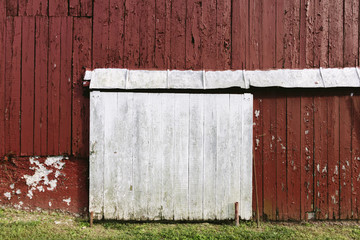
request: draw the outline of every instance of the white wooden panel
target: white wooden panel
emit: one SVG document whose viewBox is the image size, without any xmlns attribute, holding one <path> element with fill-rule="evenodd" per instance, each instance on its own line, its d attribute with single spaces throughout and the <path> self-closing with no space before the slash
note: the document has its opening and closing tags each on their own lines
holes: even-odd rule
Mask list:
<svg viewBox="0 0 360 240">
<path fill-rule="evenodd" d="M 150 110 L 149 94 L 145 93 L 138 93 L 135 95 L 134 102 L 135 117 L 134 119 L 136 128 L 134 130 L 135 134 L 134 155 L 134 168 L 133 172 L 134 180 L 134 216 L 136 220 L 148 220 L 147 207 L 147 199 L 149 179 L 150 143 L 150 125 L 151 121 Z"/>
<path fill-rule="evenodd" d="M 162 183 L 161 187 L 162 193 L 162 219 L 173 220 L 174 218 L 174 187 L 175 165 L 174 161 L 175 129 L 175 98 L 173 94 L 161 94 L 162 114 L 161 112 L 163 129 L 162 134 L 163 146 L 162 148 L 163 166 L 161 174 L 162 178 Z"/>
<path fill-rule="evenodd" d="M 204 163 L 203 150 L 204 152 L 203 143 L 203 100 L 204 99 L 203 95 L 194 94 L 190 94 L 189 125 L 189 167 L 188 171 L 189 177 L 189 220 L 199 220 L 203 219 L 203 178 L 204 176 L 203 171 Z"/>
<path fill-rule="evenodd" d="M 189 168 L 188 164 L 189 136 L 189 94 L 175 94 L 175 103 L 174 107 L 175 111 L 175 124 L 174 131 L 175 129 L 174 156 L 174 204 L 174 220 L 186 220 L 188 217 L 188 177 L 188 172 Z"/>
<path fill-rule="evenodd" d="M 90 130 L 91 128 L 90 137 L 90 148 L 89 159 L 90 163 L 89 172 L 90 170 L 89 177 L 90 181 L 89 194 L 89 211 L 94 213 L 94 219 L 101 219 L 103 216 L 103 206 L 104 182 L 103 175 L 104 165 L 103 161 L 104 157 L 104 146 L 105 148 L 104 139 L 104 107 L 103 94 L 97 91 L 91 92 L 90 103 Z"/>
<path fill-rule="evenodd" d="M 117 93 L 117 101 L 118 109 L 116 114 L 118 114 L 116 124 L 120 131 L 115 131 L 118 135 L 112 140 L 117 142 L 118 146 L 116 150 L 118 157 L 112 166 L 114 170 L 116 169 L 118 173 L 114 180 L 117 182 L 117 206 L 116 204 L 117 212 L 117 219 L 123 220 L 132 219 L 133 217 L 133 156 L 134 142 L 135 138 L 133 136 L 135 127 L 134 116 L 133 93 L 121 94 L 123 93 Z"/>
<path fill-rule="evenodd" d="M 204 95 L 204 160 L 204 208 L 203 213 L 204 219 L 212 220 L 216 220 L 216 181 L 217 159 L 217 117 L 216 104 L 217 100 L 215 96 L 210 94 L 208 95 Z"/>
<path fill-rule="evenodd" d="M 216 213 L 217 219 L 223 220 L 229 218 L 228 210 L 229 204 L 229 194 L 230 196 L 229 187 L 230 182 L 229 175 L 230 170 L 229 155 L 229 94 L 222 94 L 220 95 L 216 95 L 217 103 L 216 101 L 217 119 L 217 150 L 216 185 Z"/>
<path fill-rule="evenodd" d="M 117 124 L 118 114 L 117 97 L 117 93 L 111 92 L 103 95 L 104 100 L 105 114 L 104 119 L 105 117 L 104 132 L 105 130 L 104 139 L 105 148 L 104 155 L 104 217 L 107 219 L 112 219 L 116 218 L 116 204 L 117 194 L 118 188 L 116 178 L 120 169 L 118 166 L 118 161 L 117 161 L 119 149 L 118 148 L 118 137 L 122 134 Z"/>
<path fill-rule="evenodd" d="M 234 202 L 240 202 L 240 218 L 251 219 L 252 174 L 252 95 L 220 94 L 184 94 L 91 92 L 91 116 L 90 191 L 90 211 L 94 211 L 96 218 L 131 220 L 193 220 L 232 219 L 234 215 Z"/>
<path fill-rule="evenodd" d="M 247 220 L 251 219 L 252 213 L 252 176 L 253 172 L 252 155 L 252 137 L 253 133 L 252 129 L 253 125 L 253 96 L 250 94 L 244 94 L 242 117 L 242 129 L 243 143 L 241 147 L 243 159 L 240 166 L 241 172 L 241 191 L 240 204 L 241 202 L 240 217 Z"/>
<path fill-rule="evenodd" d="M 162 103 L 160 94 L 154 94 L 151 96 L 149 96 L 148 101 L 151 107 L 149 107 L 151 120 L 150 129 L 150 157 L 148 166 L 149 170 L 149 177 L 147 199 L 148 204 L 147 208 L 149 220 L 161 220 L 161 197 L 162 191 L 161 193 L 162 180 L 161 176 L 163 161 L 162 149 L 164 147 L 162 138 L 163 134 L 163 120 L 161 115 L 162 109 Z"/>
<path fill-rule="evenodd" d="M 229 217 L 234 220 L 235 216 L 235 208 L 234 203 L 240 201 L 240 192 L 241 188 L 240 179 L 240 174 L 241 164 L 243 160 L 242 155 L 242 148 L 241 150 L 242 142 L 242 124 L 238 124 L 242 122 L 242 115 L 243 95 L 230 95 L 230 103 L 229 110 L 230 108 L 229 117 L 229 152 L 230 164 L 229 179 L 230 183 L 229 187 L 231 192 L 229 196 Z M 250 181 L 245 184 L 252 184 Z"/>
</svg>

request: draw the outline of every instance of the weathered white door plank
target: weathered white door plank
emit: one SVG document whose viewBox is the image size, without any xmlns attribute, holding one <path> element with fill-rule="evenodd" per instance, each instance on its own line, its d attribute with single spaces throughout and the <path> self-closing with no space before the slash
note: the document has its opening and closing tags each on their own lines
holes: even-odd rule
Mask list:
<svg viewBox="0 0 360 240">
<path fill-rule="evenodd" d="M 204 197 L 204 208 L 203 215 L 204 219 L 212 220 L 216 220 L 216 184 L 217 162 L 217 112 L 216 105 L 217 99 L 212 95 L 204 95 Z"/>
<path fill-rule="evenodd" d="M 162 172 L 157 174 L 162 175 L 162 183 L 161 187 L 162 197 L 162 219 L 173 220 L 174 218 L 174 191 L 175 161 L 174 153 L 175 137 L 175 98 L 173 94 L 161 94 L 161 98 L 162 112 L 161 114 L 163 127 L 162 135 L 163 145 L 162 149 L 163 165 Z"/>
<path fill-rule="evenodd" d="M 241 204 L 240 215 L 242 219 L 250 219 L 252 215 L 252 176 L 253 172 L 252 155 L 252 142 L 253 130 L 252 132 L 253 124 L 253 96 L 250 94 L 244 94 L 243 107 L 242 127 L 243 131 L 242 135 L 243 137 L 243 144 L 241 145 L 242 151 L 243 160 L 241 166 L 241 196 L 240 200 Z"/>
<path fill-rule="evenodd" d="M 204 174 L 203 169 L 204 160 L 203 151 L 204 150 L 203 143 L 203 127 L 204 123 L 203 116 L 203 103 L 204 95 L 190 94 L 189 125 L 189 168 L 188 172 L 189 176 L 189 220 L 199 220 L 203 219 L 203 178 Z"/>
<path fill-rule="evenodd" d="M 175 97 L 175 128 L 174 126 L 175 132 L 174 155 L 174 220 L 187 220 L 189 215 L 188 214 L 188 178 L 189 168 L 188 164 L 189 158 L 188 159 L 189 139 L 189 94 L 176 94 Z"/>
<path fill-rule="evenodd" d="M 104 197 L 104 181 L 103 176 L 104 166 L 104 146 L 105 148 L 104 139 L 104 106 L 103 95 L 100 91 L 95 91 L 91 93 L 90 102 L 90 119 L 91 117 L 90 126 L 91 131 L 90 138 L 90 151 L 89 155 L 90 165 L 89 170 L 90 172 L 89 177 L 90 181 L 89 194 L 89 210 L 94 213 L 94 219 L 102 219 L 103 215 Z"/>
</svg>

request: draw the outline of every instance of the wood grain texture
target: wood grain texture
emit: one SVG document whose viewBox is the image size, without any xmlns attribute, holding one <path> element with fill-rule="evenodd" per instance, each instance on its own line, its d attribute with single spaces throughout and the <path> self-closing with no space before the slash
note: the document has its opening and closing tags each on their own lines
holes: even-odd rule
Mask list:
<svg viewBox="0 0 360 240">
<path fill-rule="evenodd" d="M 232 60 L 231 58 L 232 69 L 245 69 L 246 67 L 247 51 L 246 53 L 247 48 L 246 46 L 248 39 L 249 34 L 248 33 L 249 29 L 248 6 L 248 0 L 234 0 L 232 3 L 232 31 L 231 35 L 232 39 L 231 38 L 232 48 L 231 47 L 232 55 L 231 53 Z"/>
<path fill-rule="evenodd" d="M 92 16 L 92 10 L 93 0 L 69 0 L 69 15 L 72 16 Z"/>
<path fill-rule="evenodd" d="M 48 110 L 47 106 L 48 92 L 48 50 L 48 37 L 49 27 L 48 18 L 44 17 L 36 17 L 35 21 L 36 23 L 35 56 L 35 106 L 34 110 L 35 114 L 34 121 L 34 155 L 47 155 L 47 118 Z"/>
<path fill-rule="evenodd" d="M 216 28 L 217 36 L 217 68 L 227 70 L 225 69 L 230 69 L 231 63 L 231 8 L 232 4 L 231 0 L 223 0 L 221 1 L 217 1 L 217 7 L 216 20 L 217 30 Z"/>
<path fill-rule="evenodd" d="M 358 60 L 359 56 L 358 50 L 359 42 L 359 1 L 353 0 L 344 0 L 344 30 L 343 28 L 344 34 L 343 38 L 344 40 L 344 50 L 343 48 L 344 54 L 344 67 L 349 67 L 358 66 L 359 64 Z"/>
<path fill-rule="evenodd" d="M 19 0 L 18 2 L 19 8 L 18 12 L 19 16 L 47 16 L 48 12 L 48 1 L 46 0 Z"/>
<path fill-rule="evenodd" d="M 337 11 L 331 11 L 331 15 L 330 12 L 328 18 L 329 32 L 328 34 L 329 38 L 328 40 L 329 44 L 329 67 L 343 67 L 344 61 L 343 63 L 344 51 L 343 53 L 344 47 L 344 24 L 343 20 L 344 16 L 344 5 L 342 0 L 336 0 L 332 1 L 329 1 L 329 9 L 337 9 Z"/>
<path fill-rule="evenodd" d="M 74 18 L 73 49 L 73 57 L 72 96 L 72 155 L 85 157 L 89 155 L 89 145 L 83 143 L 89 142 L 89 99 L 88 94 L 82 86 L 82 82 L 86 66 L 87 67 L 92 67 L 92 47 L 91 43 L 92 29 L 92 23 L 91 19 L 85 18 Z"/>
<path fill-rule="evenodd" d="M 60 53 L 60 74 L 59 97 L 60 106 L 59 109 L 59 138 L 58 142 L 59 146 L 58 154 L 71 154 L 71 128 L 72 98 L 72 67 L 73 33 L 73 18 L 69 17 L 61 17 L 61 30 Z"/>
<path fill-rule="evenodd" d="M 6 21 L 6 41 L 5 45 L 6 47 L 5 60 L 6 58 L 5 67 L 5 79 L 6 77 L 5 86 L 6 91 L 5 94 L 5 136 L 7 139 L 5 146 L 5 151 L 7 154 L 18 155 L 20 154 L 20 129 L 21 87 L 21 36 L 22 22 L 20 17 L 8 17 Z"/>
<path fill-rule="evenodd" d="M 202 69 L 202 44 L 203 38 L 202 32 L 203 28 L 201 24 L 202 24 L 202 2 L 194 0 L 187 0 L 186 3 L 187 7 L 186 22 L 186 44 L 185 42 L 186 50 L 186 69 Z"/>
<path fill-rule="evenodd" d="M 140 9 L 138 5 L 140 1 L 135 0 L 133 1 L 126 1 L 125 4 L 126 15 L 125 19 L 124 28 L 125 39 L 124 48 L 124 68 L 135 69 L 139 67 L 140 33 L 139 34 L 140 22 L 140 16 L 141 16 L 139 11 Z"/>
<path fill-rule="evenodd" d="M 35 18 L 31 17 L 27 17 L 22 19 L 23 28 L 22 29 L 22 51 L 21 76 L 22 74 L 21 85 L 22 90 L 21 94 L 21 154 L 29 156 L 33 155 L 34 145 L 34 105 L 35 89 L 34 90 L 35 73 Z"/>
<path fill-rule="evenodd" d="M 315 109 L 314 114 L 314 143 L 315 145 L 314 160 L 314 211 L 317 219 L 328 219 L 328 157 L 327 126 L 328 118 L 327 113 L 328 105 L 326 97 L 314 97 L 314 105 Z"/>
<path fill-rule="evenodd" d="M 105 1 L 96 0 L 94 3 L 94 11 L 92 31 L 92 35 L 93 39 L 92 44 L 92 48 L 93 62 L 92 64 L 93 68 L 109 67 L 109 28 L 110 14 L 109 16 L 110 9 L 110 5 L 109 1 Z"/>
<path fill-rule="evenodd" d="M 213 60 L 217 58 L 217 23 L 216 19 L 217 9 L 216 11 L 217 1 L 215 0 L 209 0 L 203 2 L 203 8 L 202 12 L 203 16 L 203 20 L 202 24 L 204 25 L 203 35 L 203 49 L 202 53 L 203 57 L 203 69 L 217 69 L 216 61 Z"/>
<path fill-rule="evenodd" d="M 328 174 L 328 195 L 329 215 L 329 219 L 339 219 L 340 201 L 340 168 L 339 170 L 340 163 L 339 159 L 340 155 L 340 144 L 340 124 L 339 103 L 339 99 L 338 95 L 333 97 L 329 97 L 328 102 L 328 123 L 327 127 L 328 131 Z"/>
<path fill-rule="evenodd" d="M 301 186 L 300 182 L 301 178 L 301 160 L 300 156 L 301 144 L 300 119 L 301 121 L 300 108 L 300 98 L 293 96 L 287 96 L 287 125 L 288 129 L 287 136 L 287 174 L 288 200 L 287 204 L 288 210 L 288 219 L 300 219 L 301 207 L 301 199 L 300 194 L 301 190 Z"/>
<path fill-rule="evenodd" d="M 301 162 L 301 219 L 305 220 L 309 219 L 307 213 L 314 211 L 314 175 L 313 177 L 314 169 L 314 144 L 319 144 L 319 141 L 314 141 L 314 133 L 319 128 L 316 126 L 314 126 L 314 97 L 305 95 L 301 97 Z M 327 112 L 325 112 L 326 117 Z M 326 139 L 323 141 L 326 142 Z"/>
<path fill-rule="evenodd" d="M 340 159 L 340 166 L 339 170 L 340 178 L 340 219 L 348 219 L 352 217 L 351 207 L 352 201 L 351 171 L 352 167 L 351 150 L 352 146 L 351 141 L 351 132 L 352 128 L 351 124 L 352 106 L 350 96 L 340 96 L 339 99 L 339 119 L 340 129 L 339 133 L 340 137 L 340 145 L 339 149 Z"/>
<path fill-rule="evenodd" d="M 109 67 L 114 68 L 122 68 L 124 63 L 124 38 L 125 34 L 124 32 L 125 10 L 125 1 L 121 0 L 110 0 L 110 7 L 109 30 L 109 57 L 108 55 L 109 61 Z"/>
<path fill-rule="evenodd" d="M 171 6 L 171 18 L 170 22 L 171 26 L 171 36 L 170 40 L 171 62 L 170 69 L 186 69 L 186 57 L 185 53 L 186 47 L 186 14 L 187 6 L 183 2 L 177 1 L 172 1 Z"/>
<path fill-rule="evenodd" d="M 49 0 L 49 5 L 48 16 L 67 16 L 68 14 L 68 1 L 60 0 L 51 0 L 50 2 Z"/>
<path fill-rule="evenodd" d="M 59 150 L 59 144 L 60 122 L 59 123 L 60 115 L 60 91 L 61 69 L 61 17 L 53 17 L 49 19 L 49 48 L 48 57 L 49 55 L 48 64 L 48 100 L 47 104 L 48 114 L 47 118 L 48 124 L 48 130 L 47 134 L 48 144 L 48 148 L 47 152 L 52 155 L 58 154 Z"/>
<path fill-rule="evenodd" d="M 171 37 L 170 28 L 170 22 L 171 4 L 171 0 L 156 0 L 155 15 L 156 22 L 155 35 L 155 49 L 154 54 L 155 68 L 166 69 L 170 68 L 170 35 Z"/>
<path fill-rule="evenodd" d="M 5 85 L 5 66 L 6 58 L 5 60 L 6 50 L 6 2 L 2 1 L 0 3 L 0 97 L 0 140 L 5 144 L 0 144 L 0 156 L 6 155 L 5 154 L 5 147 L 6 143 L 5 136 Z"/>
<path fill-rule="evenodd" d="M 155 0 L 149 1 L 141 1 L 140 7 L 140 24 L 139 31 L 140 37 L 139 35 L 140 40 L 139 55 L 139 68 L 154 68 L 154 59 L 155 37 L 155 24 L 156 26 L 155 17 Z"/>
</svg>

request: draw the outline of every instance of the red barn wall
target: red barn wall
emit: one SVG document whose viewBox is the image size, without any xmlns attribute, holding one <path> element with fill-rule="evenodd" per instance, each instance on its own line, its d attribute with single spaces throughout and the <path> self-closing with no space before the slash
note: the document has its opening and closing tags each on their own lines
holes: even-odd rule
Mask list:
<svg viewBox="0 0 360 240">
<path fill-rule="evenodd" d="M 180 1 L 162 0 L 29 0 L 24 1 L 0 0 L 0 204 L 32 208 L 57 209 L 84 214 L 88 205 L 88 190 L 89 92 L 82 87 L 83 69 L 105 67 L 139 69 L 262 69 L 285 68 L 352 67 L 359 64 L 359 1 L 355 0 L 188 0 Z M 287 219 L 305 219 L 313 213 L 317 219 L 338 219 L 359 218 L 360 176 L 359 127 L 357 121 L 360 114 L 360 98 L 357 89 L 309 90 L 250 89 L 254 94 L 254 146 L 260 213 L 266 219 L 278 220 Z M 44 166 L 47 156 L 67 156 L 55 191 L 37 191 L 33 199 L 26 196 L 29 186 L 23 176 L 34 173 L 34 168 L 39 166 L 29 161 L 31 156 L 40 156 L 38 162 Z M 71 198 L 71 202 L 63 201 Z"/>
</svg>

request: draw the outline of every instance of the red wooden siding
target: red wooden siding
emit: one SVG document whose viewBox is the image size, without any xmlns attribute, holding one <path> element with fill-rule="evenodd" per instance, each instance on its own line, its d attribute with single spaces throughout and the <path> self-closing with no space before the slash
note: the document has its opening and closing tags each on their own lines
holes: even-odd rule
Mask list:
<svg viewBox="0 0 360 240">
<path fill-rule="evenodd" d="M 43 156 L 64 154 L 83 159 L 89 156 L 89 93 L 81 86 L 85 68 L 111 67 L 137 69 L 212 69 L 217 70 L 240 69 L 300 68 L 357 66 L 359 62 L 359 0 L 272 0 L 219 0 L 195 1 L 147 0 L 8 0 L 0 2 L 0 160 L 5 156 Z M 360 199 L 360 160 L 359 137 L 360 96 L 352 89 L 341 89 L 324 91 L 302 90 L 251 89 L 255 96 L 254 105 L 254 154 L 256 165 L 260 212 L 265 219 L 283 220 L 292 219 L 306 219 L 313 216 L 319 219 L 336 219 L 359 218 Z"/>
</svg>

